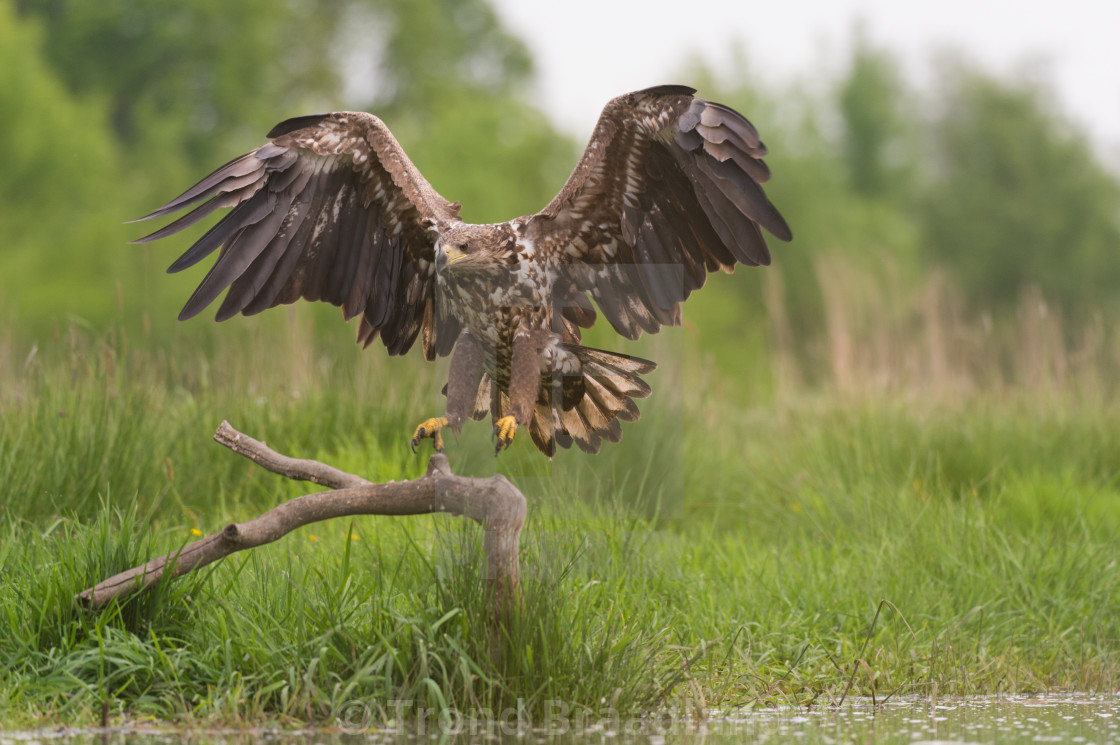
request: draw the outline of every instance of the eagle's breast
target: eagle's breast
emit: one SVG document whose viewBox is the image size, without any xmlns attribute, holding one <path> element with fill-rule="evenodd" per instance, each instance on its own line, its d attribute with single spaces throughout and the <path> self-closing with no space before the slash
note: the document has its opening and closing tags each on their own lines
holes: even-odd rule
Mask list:
<svg viewBox="0 0 1120 745">
<path fill-rule="evenodd" d="M 552 329 L 552 292 L 557 273 L 556 268 L 540 260 L 530 239 L 520 235 L 515 241 L 503 240 L 503 247 L 490 253 L 486 263 L 465 262 L 440 272 L 437 277 L 438 291 L 442 293 L 452 313 L 487 351 L 487 358 L 494 360 L 508 359 L 516 333 L 540 329 Z"/>
</svg>

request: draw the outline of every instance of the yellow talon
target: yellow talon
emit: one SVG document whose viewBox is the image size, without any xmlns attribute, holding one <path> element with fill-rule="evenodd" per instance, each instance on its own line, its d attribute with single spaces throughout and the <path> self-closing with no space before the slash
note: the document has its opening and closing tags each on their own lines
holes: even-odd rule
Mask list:
<svg viewBox="0 0 1120 745">
<path fill-rule="evenodd" d="M 411 441 L 411 448 L 414 454 L 417 447 L 424 438 L 429 437 L 433 439 L 434 448 L 436 452 L 443 452 L 443 440 L 440 431 L 442 428 L 448 425 L 448 419 L 444 417 L 431 418 L 421 423 L 416 429 Z"/>
<path fill-rule="evenodd" d="M 517 426 L 516 418 L 510 414 L 496 421 L 493 431 L 493 435 L 497 440 L 495 451 L 496 456 L 504 447 L 508 447 L 512 443 Z"/>
</svg>

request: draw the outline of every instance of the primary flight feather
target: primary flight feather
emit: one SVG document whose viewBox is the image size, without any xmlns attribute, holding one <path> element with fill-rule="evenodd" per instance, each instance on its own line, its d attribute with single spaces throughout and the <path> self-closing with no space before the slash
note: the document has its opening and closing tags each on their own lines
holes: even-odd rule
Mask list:
<svg viewBox="0 0 1120 745">
<path fill-rule="evenodd" d="M 762 158 L 767 152 L 752 124 L 729 107 L 694 97 L 693 88 L 660 86 L 617 97 L 605 106 L 587 148 L 559 194 L 540 212 L 498 224 L 472 225 L 459 219 L 459 205 L 441 197 L 418 171 L 385 125 L 369 113 L 340 112 L 289 119 L 269 131 L 270 142 L 224 165 L 172 201 L 141 219 L 161 217 L 201 202 L 200 206 L 138 242 L 153 241 L 184 229 L 222 206 L 233 208 L 168 269 L 173 272 L 192 266 L 220 247 L 219 256 L 180 314 L 180 320 L 196 315 L 225 292 L 216 319 L 252 314 L 297 299 L 322 300 L 342 308 L 345 318 L 361 317 L 357 341 L 367 346 L 379 337 L 391 355 L 407 353 L 419 336 L 427 360 L 452 353 L 445 415 L 425 420 L 413 433 L 412 447 L 428 436 L 441 451 L 443 428 L 457 431 L 467 417 L 492 416 L 498 451 L 511 443 L 516 428 L 526 428 L 540 451 L 551 456 L 558 445 L 597 453 L 602 440 L 619 441 L 620 423 L 640 416 L 634 400 L 651 393 L 641 376 L 656 366 L 646 359 L 581 346 L 579 329 L 591 327 L 599 311 L 616 331 L 630 340 L 680 322 L 680 304 L 716 270 L 732 271 L 736 263 L 766 265 L 771 259 L 761 229 L 786 242 L 791 230 L 760 187 L 771 176 Z"/>
</svg>

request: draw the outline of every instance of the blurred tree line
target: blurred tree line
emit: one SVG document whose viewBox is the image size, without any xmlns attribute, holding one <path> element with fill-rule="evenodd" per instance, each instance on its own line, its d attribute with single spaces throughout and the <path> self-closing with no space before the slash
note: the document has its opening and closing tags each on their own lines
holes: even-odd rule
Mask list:
<svg viewBox="0 0 1120 745">
<path fill-rule="evenodd" d="M 1101 163 L 1082 128 L 1062 114 L 1046 81 L 1027 73 L 997 78 L 959 56 L 940 56 L 932 90 L 920 91 L 901 77 L 899 61 L 887 50 L 877 47 L 856 31 L 847 63 L 836 73 L 779 88 L 762 83 L 742 53 L 733 76 L 697 66 L 688 78 L 706 94 L 749 113 L 764 135 L 774 179 L 766 189 L 794 229 L 794 244 L 774 246 L 774 268 L 734 277 L 735 288 L 721 297 L 695 300 L 726 317 L 709 336 L 713 339 L 734 332 L 773 347 L 775 334 L 793 338 L 805 369 L 818 369 L 836 340 L 837 308 L 850 328 L 854 316 L 880 328 L 853 334 L 866 344 L 876 335 L 915 335 L 923 313 L 957 314 L 976 327 L 966 330 L 960 318 L 952 319 L 959 336 L 980 333 L 984 338 L 966 340 L 993 355 L 1006 354 L 1020 341 L 1026 304 L 1042 302 L 1059 329 L 1062 354 L 1083 341 L 1087 328 L 1115 327 L 1120 313 L 1120 178 Z M 744 333 L 743 314 L 772 324 L 768 331 Z M 1119 352 L 1099 348 L 1091 351 L 1100 357 Z M 1098 348 L 1117 339 L 1092 341 Z M 930 300 L 931 287 L 943 296 Z"/>
<path fill-rule="evenodd" d="M 772 188 L 806 253 L 831 252 L 855 264 L 891 259 L 905 276 L 941 268 L 949 274 L 971 309 L 999 314 L 1013 309 L 1025 284 L 1038 286 L 1044 296 L 1076 316 L 1120 310 L 1114 289 L 1120 280 L 1120 179 L 1100 163 L 1084 131 L 1060 112 L 1046 83 L 1030 77 L 996 78 L 958 58 L 942 57 L 936 91 L 921 95 L 900 77 L 898 60 L 857 34 L 846 70 L 821 92 L 792 91 L 792 95 L 708 74 L 706 81 L 730 102 L 761 109 L 776 179 Z M 791 271 L 802 281 L 809 276 L 804 269 Z M 796 245 L 779 258 L 801 252 Z"/>
<path fill-rule="evenodd" d="M 291 115 L 340 108 L 372 110 L 385 120 L 438 191 L 463 203 L 466 219 L 496 221 L 538 209 L 551 198 L 573 165 L 579 148 L 525 101 L 533 64 L 525 45 L 504 29 L 486 0 L 182 0 L 172 6 L 131 0 L 0 0 L 0 110 L 9 141 L 0 175 L 0 316 L 32 335 L 71 315 L 98 323 L 138 318 L 140 309 L 169 320 L 200 276 L 151 281 L 190 239 L 173 246 L 125 246 L 146 227 L 120 224 L 147 212 L 217 165 L 258 144 L 271 125 Z M 828 293 L 840 267 L 874 278 L 869 291 L 888 296 L 942 271 L 969 312 L 997 317 L 1013 315 L 1024 287 L 1032 286 L 1070 318 L 1117 317 L 1120 264 L 1120 181 L 1098 161 L 1084 133 L 1058 110 L 1046 84 L 1030 77 L 996 78 L 961 60 L 942 59 L 934 91 L 920 92 L 899 76 L 896 59 L 856 34 L 846 69 L 809 83 L 767 87 L 744 61 L 732 74 L 697 67 L 680 79 L 745 112 L 765 134 L 775 178 L 768 190 L 795 230 L 795 243 L 773 247 L 781 286 L 765 287 L 767 273 L 742 271 L 691 301 L 686 315 L 717 332 L 743 327 L 745 314 L 765 328 L 763 300 L 780 292 L 789 333 L 809 339 L 827 323 Z"/>
</svg>

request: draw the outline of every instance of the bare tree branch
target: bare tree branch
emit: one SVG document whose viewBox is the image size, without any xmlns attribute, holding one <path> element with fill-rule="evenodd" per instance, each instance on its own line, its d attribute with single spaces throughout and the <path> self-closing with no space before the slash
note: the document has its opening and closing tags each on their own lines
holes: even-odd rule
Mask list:
<svg viewBox="0 0 1120 745">
<path fill-rule="evenodd" d="M 373 485 L 369 481 L 314 460 L 293 458 L 275 452 L 264 443 L 241 433 L 232 427 L 227 421 L 223 421 L 215 433 L 214 440 L 272 472 L 293 480 L 308 481 L 335 489 Z"/>
<path fill-rule="evenodd" d="M 293 458 L 277 453 L 262 442 L 243 434 L 224 421 L 215 434 L 216 441 L 270 471 L 294 480 L 309 481 L 332 488 L 328 491 L 315 493 L 292 499 L 245 523 L 231 523 L 221 531 L 198 540 L 176 551 L 109 578 L 78 594 L 75 599 L 88 608 L 99 608 L 113 599 L 148 589 L 168 573 L 175 578 L 239 551 L 269 543 L 304 525 L 338 517 L 357 515 L 410 515 L 442 512 L 470 518 L 484 526 L 485 534 L 484 547 L 488 563 L 488 577 L 494 589 L 495 609 L 503 615 L 516 600 L 519 589 L 519 540 L 526 513 L 526 498 L 500 473 L 485 479 L 452 475 L 446 456 L 437 452 L 430 458 L 426 475 L 417 479 L 377 484 L 317 461 Z"/>
</svg>

